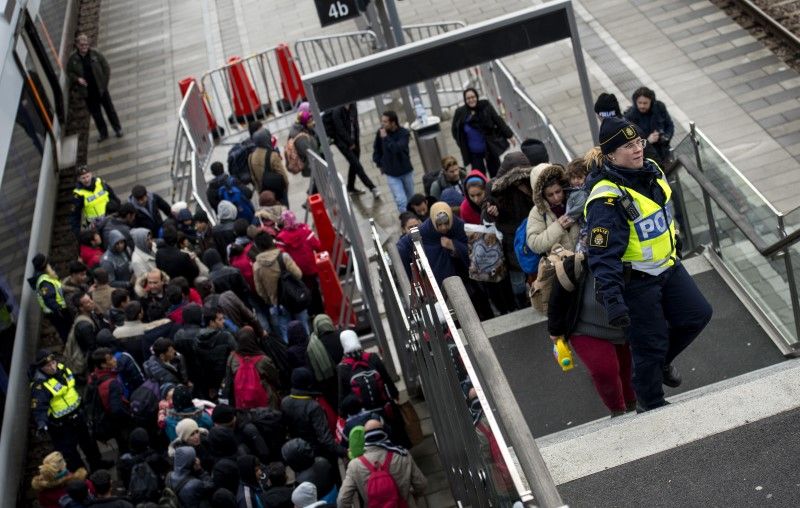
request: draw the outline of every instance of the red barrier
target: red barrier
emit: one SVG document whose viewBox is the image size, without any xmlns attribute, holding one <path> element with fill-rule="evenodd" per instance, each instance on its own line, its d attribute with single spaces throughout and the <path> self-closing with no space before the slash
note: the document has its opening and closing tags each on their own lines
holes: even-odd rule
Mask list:
<svg viewBox="0 0 800 508">
<path fill-rule="evenodd" d="M 203 105 L 209 131 L 216 140 L 224 134 L 224 129 L 218 126 L 217 122 L 211 114 L 206 103 L 205 96 L 203 93 L 202 97 Z M 196 82 L 195 78 L 191 77 L 187 77 L 178 82 L 182 97 L 184 97 L 193 82 L 199 89 L 199 85 Z"/>
<path fill-rule="evenodd" d="M 308 197 L 308 204 L 321 245 L 322 249 L 338 257 L 335 263 L 340 266 L 347 266 L 348 258 L 342 240 L 338 236 L 333 226 L 330 218 L 324 205 L 324 200 L 320 194 L 315 194 Z"/>
<path fill-rule="evenodd" d="M 282 43 L 277 46 L 276 52 L 281 80 L 281 85 L 283 97 L 289 104 L 290 109 L 295 104 L 305 99 L 306 95 L 299 71 L 294 59 L 288 46 Z"/>
<path fill-rule="evenodd" d="M 333 321 L 335 326 L 341 326 L 340 319 L 347 320 L 347 327 L 355 327 L 356 323 L 356 316 L 353 310 L 351 302 L 345 297 L 340 280 L 337 275 L 332 261 L 328 252 L 322 252 L 315 255 L 319 279 L 324 305 L 325 312 Z"/>
<path fill-rule="evenodd" d="M 269 105 L 261 103 L 242 62 L 241 58 L 237 56 L 233 56 L 228 59 L 229 66 L 228 70 L 234 113 L 228 120 L 232 124 L 236 122 L 243 124 L 247 123 L 256 119 L 264 119 L 269 113 Z"/>
</svg>

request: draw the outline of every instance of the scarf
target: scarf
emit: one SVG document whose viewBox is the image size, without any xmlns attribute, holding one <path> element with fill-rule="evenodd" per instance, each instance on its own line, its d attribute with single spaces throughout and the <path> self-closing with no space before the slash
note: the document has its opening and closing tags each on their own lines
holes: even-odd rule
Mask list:
<svg viewBox="0 0 800 508">
<path fill-rule="evenodd" d="M 408 450 L 404 448 L 391 443 L 387 434 L 382 428 L 378 428 L 365 433 L 365 446 L 374 446 L 383 448 L 388 451 L 404 456 L 408 455 Z"/>
</svg>

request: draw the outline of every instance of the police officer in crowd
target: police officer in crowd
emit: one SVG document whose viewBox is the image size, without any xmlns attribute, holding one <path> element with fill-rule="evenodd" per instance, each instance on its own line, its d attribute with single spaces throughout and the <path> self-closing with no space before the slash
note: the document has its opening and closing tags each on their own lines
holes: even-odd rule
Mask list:
<svg viewBox="0 0 800 508">
<path fill-rule="evenodd" d="M 114 464 L 102 460 L 96 441 L 90 434 L 83 414 L 80 395 L 75 386 L 75 379 L 70 369 L 58 362 L 48 350 L 39 350 L 32 368 L 31 387 L 32 391 L 31 402 L 32 416 L 35 422 L 37 435 L 41 437 L 47 432 L 50 436 L 54 448 L 63 454 L 70 472 L 85 466 L 77 449 L 79 445 L 88 460 L 92 470 L 107 468 Z"/>
<path fill-rule="evenodd" d="M 78 168 L 78 180 L 73 191 L 73 205 L 70 223 L 73 230 L 77 236 L 80 231 L 81 226 L 89 224 L 95 220 L 105 216 L 109 201 L 121 202 L 108 183 L 95 176 L 87 166 L 83 165 Z"/>
<path fill-rule="evenodd" d="M 73 318 L 68 309 L 61 282 L 55 272 L 49 264 L 46 256 L 41 253 L 37 253 L 32 260 L 34 275 L 27 280 L 36 294 L 36 298 L 43 313 L 52 324 L 63 341 L 66 342 L 69 333 L 73 323 Z"/>
<path fill-rule="evenodd" d="M 593 150 L 587 158 L 593 161 L 593 168 L 586 182 L 586 188 L 591 190 L 585 209 L 588 237 L 589 266 L 596 279 L 596 295 L 605 307 L 610 325 L 624 328 L 631 348 L 634 370 L 633 380 L 640 412 L 666 405 L 662 384 L 674 387 L 682 382 L 672 362 L 700 333 L 712 317 L 712 309 L 682 265 L 678 256 L 676 231 L 672 213 L 671 190 L 662 171 L 651 159 L 644 160 L 645 137 L 635 125 L 621 118 L 611 117 L 603 120 L 599 134 L 600 147 Z"/>
</svg>

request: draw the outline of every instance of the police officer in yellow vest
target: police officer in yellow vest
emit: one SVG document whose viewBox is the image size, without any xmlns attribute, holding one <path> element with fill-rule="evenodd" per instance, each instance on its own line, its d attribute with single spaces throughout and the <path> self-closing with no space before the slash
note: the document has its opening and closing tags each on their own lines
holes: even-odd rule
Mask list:
<svg viewBox="0 0 800 508">
<path fill-rule="evenodd" d="M 54 327 L 65 343 L 74 320 L 67 307 L 60 279 L 49 264 L 46 256 L 41 253 L 37 253 L 32 260 L 34 271 L 33 275 L 28 279 L 28 283 L 35 292 L 37 300 L 42 311 Z"/>
<path fill-rule="evenodd" d="M 41 438 L 45 433 L 49 434 L 54 448 L 64 456 L 69 470 L 73 471 L 85 466 L 78 451 L 78 445 L 88 460 L 92 470 L 108 467 L 108 463 L 102 460 L 96 441 L 90 434 L 82 409 L 81 398 L 75 386 L 75 379 L 70 369 L 55 360 L 54 356 L 47 350 L 39 350 L 32 368 L 31 391 L 31 410 L 38 434 Z"/>
<path fill-rule="evenodd" d="M 637 395 L 639 412 L 666 405 L 662 383 L 675 388 L 682 381 L 671 361 L 699 335 L 710 319 L 712 309 L 682 265 L 678 256 L 676 231 L 672 211 L 672 192 L 661 169 L 653 161 L 644 159 L 645 140 L 635 125 L 621 118 L 613 117 L 602 120 L 599 137 L 600 145 L 586 157 L 593 160 L 593 168 L 585 184 L 591 190 L 585 206 L 587 229 L 588 264 L 596 280 L 595 287 L 598 299 L 605 307 L 610 325 L 625 328 L 631 349 L 634 366 L 633 384 Z"/>
<path fill-rule="evenodd" d="M 73 191 L 73 208 L 70 220 L 73 231 L 78 234 L 82 226 L 90 223 L 95 220 L 105 216 L 107 204 L 111 201 L 119 203 L 119 199 L 107 182 L 102 181 L 99 177 L 95 177 L 86 165 L 78 167 L 78 180 Z"/>
</svg>

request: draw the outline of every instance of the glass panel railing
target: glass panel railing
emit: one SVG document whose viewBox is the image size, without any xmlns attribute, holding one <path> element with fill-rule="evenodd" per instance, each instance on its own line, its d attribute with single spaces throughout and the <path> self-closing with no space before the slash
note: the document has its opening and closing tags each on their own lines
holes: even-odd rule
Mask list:
<svg viewBox="0 0 800 508">
<path fill-rule="evenodd" d="M 694 129 L 695 137 L 687 136 L 675 147 L 674 154 L 680 165 L 670 178 L 676 185 L 678 218 L 690 246 L 710 245 L 728 271 L 790 348 L 796 348 L 800 340 L 796 283 L 800 276 L 796 265 L 800 260 L 800 246 L 794 245 L 767 258 L 759 250 L 784 238 L 780 226 L 785 225 L 786 234 L 800 228 L 800 211 L 795 211 L 785 216 L 774 208 L 699 130 Z M 719 203 L 724 202 L 730 205 L 728 214 Z"/>
</svg>

